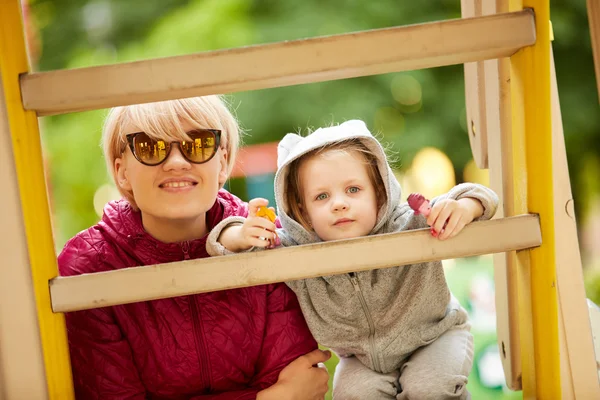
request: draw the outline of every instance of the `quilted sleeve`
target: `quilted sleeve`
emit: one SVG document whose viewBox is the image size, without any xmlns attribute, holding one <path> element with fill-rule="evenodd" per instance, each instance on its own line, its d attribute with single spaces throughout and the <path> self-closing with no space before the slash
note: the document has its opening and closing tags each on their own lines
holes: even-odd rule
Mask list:
<svg viewBox="0 0 600 400">
<path fill-rule="evenodd" d="M 81 399 L 146 399 L 146 391 L 139 377 L 128 342 L 124 339 L 110 308 L 95 309 L 68 313 L 65 314 L 76 398 Z M 99 263 L 98 251 L 82 236 L 73 239 L 68 243 L 58 259 L 59 268 L 62 276 L 74 275 L 90 270 L 91 263 Z"/>
<path fill-rule="evenodd" d="M 262 390 L 271 386 L 276 383 L 281 370 L 298 357 L 317 349 L 317 344 L 309 330 L 302 314 L 295 294 L 283 283 L 269 285 L 267 312 L 266 330 L 262 345 L 261 355 L 257 367 L 257 371 L 251 385 Z"/>
</svg>

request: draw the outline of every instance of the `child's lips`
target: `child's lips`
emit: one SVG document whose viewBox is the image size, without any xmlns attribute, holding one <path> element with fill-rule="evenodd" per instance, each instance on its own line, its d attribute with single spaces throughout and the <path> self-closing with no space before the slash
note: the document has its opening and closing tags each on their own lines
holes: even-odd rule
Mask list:
<svg viewBox="0 0 600 400">
<path fill-rule="evenodd" d="M 334 224 L 336 226 L 340 226 L 349 224 L 353 222 L 354 222 L 354 220 L 346 218 L 343 218 L 336 220 Z"/>
</svg>

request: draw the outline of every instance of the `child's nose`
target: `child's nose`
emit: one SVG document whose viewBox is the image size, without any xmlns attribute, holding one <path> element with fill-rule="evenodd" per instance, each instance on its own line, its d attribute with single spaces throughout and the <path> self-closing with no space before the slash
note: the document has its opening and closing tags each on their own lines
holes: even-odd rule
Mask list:
<svg viewBox="0 0 600 400">
<path fill-rule="evenodd" d="M 344 211 L 348 209 L 349 208 L 349 204 L 348 203 L 345 199 L 338 197 L 334 199 L 333 206 L 333 210 L 336 211 Z"/>
</svg>

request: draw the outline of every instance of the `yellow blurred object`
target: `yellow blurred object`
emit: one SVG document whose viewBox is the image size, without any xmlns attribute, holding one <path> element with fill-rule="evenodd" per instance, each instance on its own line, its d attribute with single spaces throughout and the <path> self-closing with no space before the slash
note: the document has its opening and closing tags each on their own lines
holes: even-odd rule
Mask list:
<svg viewBox="0 0 600 400">
<path fill-rule="evenodd" d="M 456 183 L 453 165 L 448 156 L 437 148 L 427 147 L 419 151 L 414 158 L 410 169 L 407 174 L 410 180 L 414 185 L 413 190 L 419 192 L 429 199 L 449 191 Z"/>
<path fill-rule="evenodd" d="M 464 168 L 463 173 L 463 179 L 465 182 L 469 182 L 481 184 L 485 186 L 490 186 L 489 175 L 489 170 L 479 169 L 473 159 L 471 159 Z"/>
<path fill-rule="evenodd" d="M 276 216 L 275 212 L 271 209 L 267 207 L 262 206 L 258 208 L 257 213 L 256 215 L 259 217 L 263 217 L 268 219 L 272 222 L 275 222 Z"/>
</svg>

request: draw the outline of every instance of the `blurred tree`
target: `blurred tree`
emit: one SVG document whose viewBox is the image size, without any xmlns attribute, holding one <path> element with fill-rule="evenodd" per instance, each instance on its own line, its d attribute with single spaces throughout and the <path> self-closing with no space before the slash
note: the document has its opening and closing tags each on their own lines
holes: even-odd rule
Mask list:
<svg viewBox="0 0 600 400">
<path fill-rule="evenodd" d="M 268 0 L 148 0 L 142 3 L 119 0 L 29 0 L 40 32 L 42 48 L 38 68 L 42 70 L 88 66 L 262 43 L 460 17 L 460 2 L 447 0 L 413 2 L 393 0 L 329 0 L 282 1 Z M 461 65 L 439 68 L 232 94 L 228 97 L 248 135 L 244 142 L 253 143 L 279 140 L 285 133 L 360 117 L 393 148 L 399 169 L 408 168 L 417 151 L 424 146 L 437 147 L 450 157 L 458 180 L 471 155 L 466 133 L 463 70 Z M 600 123 L 585 0 L 551 0 L 551 12 L 555 36 L 554 46 L 569 161 L 578 217 L 584 219 L 589 192 L 600 190 L 584 176 L 597 176 L 598 171 L 582 172 L 600 158 Z M 57 246 L 62 246 L 64 240 L 97 220 L 92 201 L 95 190 L 108 180 L 98 145 L 103 111 L 43 118 L 43 132 L 51 167 L 57 225 Z"/>
<path fill-rule="evenodd" d="M 95 0 L 82 1 L 72 0 L 28 0 L 34 12 L 36 23 L 42 38 L 41 56 L 38 67 L 41 71 L 64 68 L 77 53 L 106 45 L 118 45 L 137 40 L 147 34 L 154 26 L 161 16 L 176 8 L 188 3 L 188 0 L 146 0 L 142 3 L 127 1 Z"/>
</svg>

